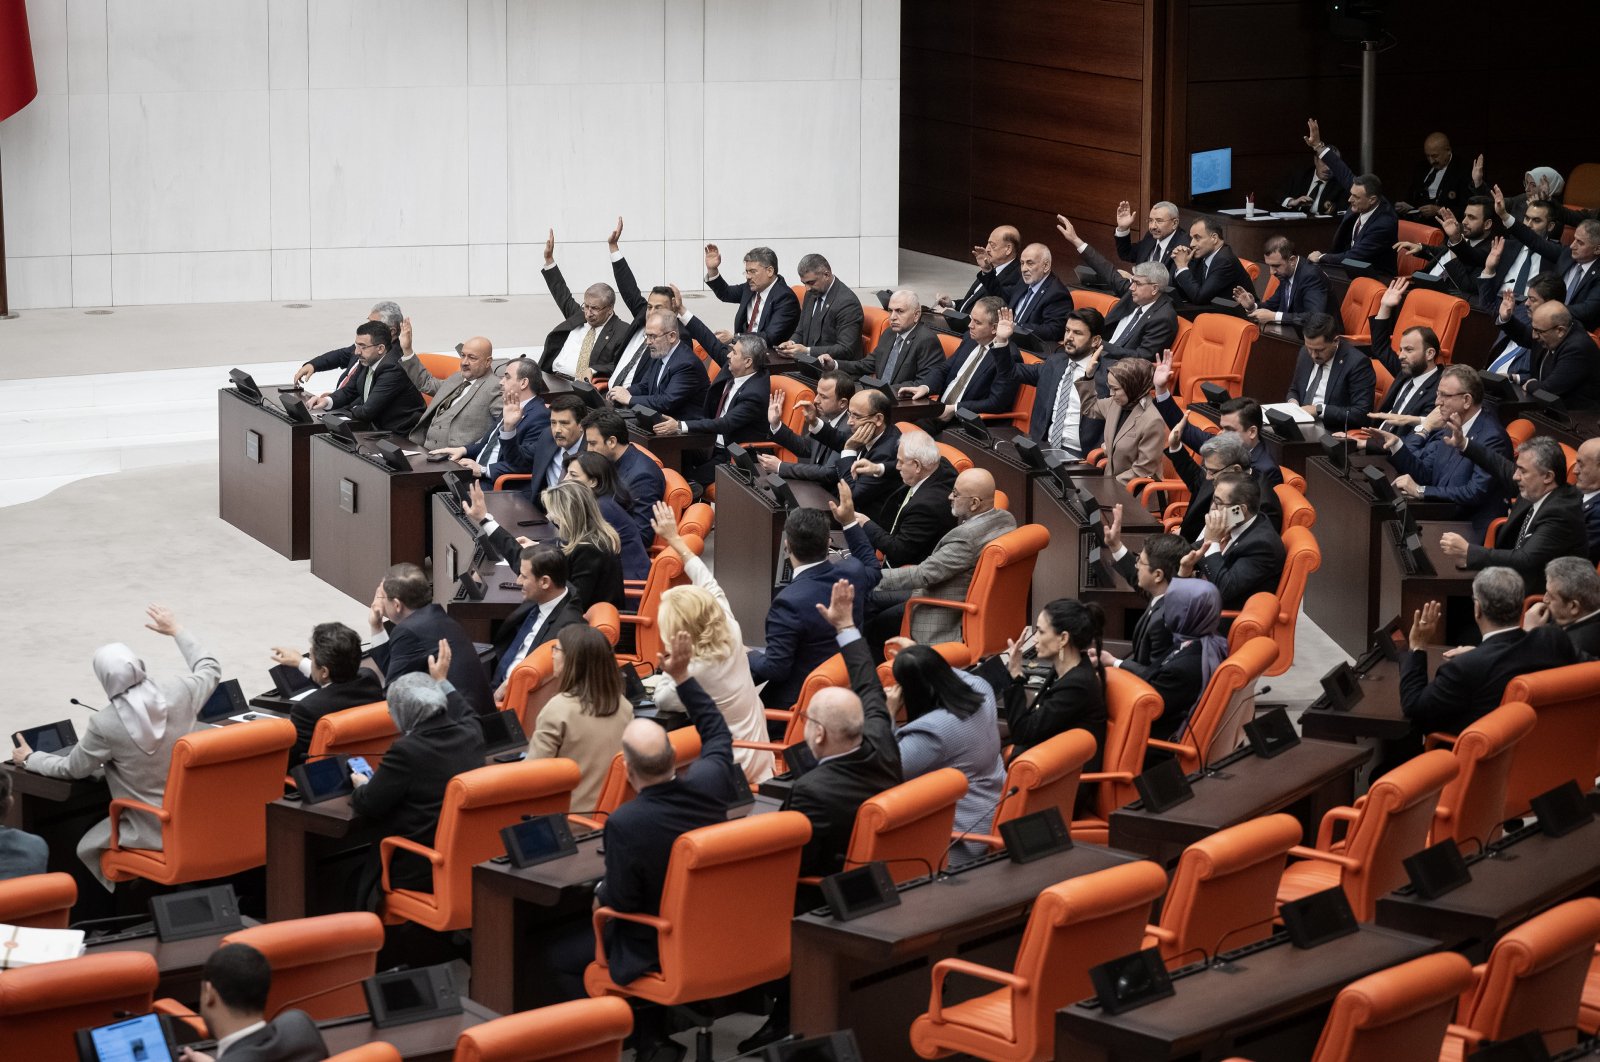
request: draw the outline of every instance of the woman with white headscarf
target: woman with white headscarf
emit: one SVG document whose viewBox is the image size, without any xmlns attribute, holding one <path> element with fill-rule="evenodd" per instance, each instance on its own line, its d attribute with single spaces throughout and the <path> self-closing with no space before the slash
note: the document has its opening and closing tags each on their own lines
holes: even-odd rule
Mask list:
<svg viewBox="0 0 1600 1062">
<path fill-rule="evenodd" d="M 117 642 L 103 646 L 94 654 L 93 667 L 111 704 L 92 715 L 78 743 L 62 754 L 35 752 L 24 743 L 14 750 L 13 759 L 31 771 L 52 777 L 80 779 L 103 769 L 112 797 L 162 806 L 172 749 L 178 739 L 192 730 L 199 711 L 218 684 L 221 672 L 219 663 L 179 626 L 171 610 L 153 604 L 147 609 L 149 630 L 174 638 L 190 672 L 157 682 L 148 677 L 144 663 L 128 646 Z M 134 811 L 121 814 L 118 839 L 121 847 L 162 850 L 161 826 L 152 816 Z M 110 819 L 93 826 L 80 841 L 76 854 L 109 891 L 115 886 L 101 872 L 100 855 L 110 846 Z"/>
</svg>

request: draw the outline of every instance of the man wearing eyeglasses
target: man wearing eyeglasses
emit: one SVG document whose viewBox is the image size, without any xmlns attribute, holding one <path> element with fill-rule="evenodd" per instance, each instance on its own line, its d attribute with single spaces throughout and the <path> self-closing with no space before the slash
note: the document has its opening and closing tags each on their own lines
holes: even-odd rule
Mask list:
<svg viewBox="0 0 1600 1062">
<path fill-rule="evenodd" d="M 636 368 L 630 363 L 624 363 L 617 376 L 631 380 L 630 386 L 612 386 L 607 393 L 608 399 L 618 405 L 630 406 L 636 403 L 648 406 L 669 417 L 680 419 L 701 412 L 700 404 L 710 387 L 706 368 L 688 345 L 681 341 L 678 318 L 670 309 L 648 310 L 644 329 L 645 345 L 637 357 L 649 359 Z"/>
<path fill-rule="evenodd" d="M 1531 352 L 1532 377 L 1523 384 L 1528 391 L 1543 390 L 1560 397 L 1568 408 L 1587 409 L 1600 407 L 1600 353 L 1593 339 L 1586 333 L 1563 302 L 1547 300 L 1532 310 L 1530 325 L 1525 327 L 1514 316 L 1502 323 L 1502 331 Z"/>
<path fill-rule="evenodd" d="M 1259 512 L 1277 529 L 1281 530 L 1282 512 L 1275 493 L 1256 472 L 1248 443 L 1237 432 L 1225 430 L 1209 437 L 1199 448 L 1198 465 L 1183 443 L 1184 422 L 1180 421 L 1169 430 L 1167 457 L 1190 491 L 1191 500 L 1178 533 L 1187 541 L 1193 543 L 1199 541 L 1205 529 L 1206 515 L 1211 507 L 1217 477 L 1230 472 L 1245 473 L 1262 484 Z"/>
<path fill-rule="evenodd" d="M 1172 300 L 1165 292 L 1170 280 L 1167 268 L 1158 262 L 1142 262 L 1134 266 L 1131 275 L 1125 277 L 1101 254 L 1078 236 L 1072 223 L 1063 216 L 1057 215 L 1057 230 L 1076 248 L 1083 259 L 1110 288 L 1121 297 L 1104 319 L 1104 344 L 1096 379 L 1098 397 L 1109 396 L 1108 372 L 1111 365 L 1124 358 L 1137 356 L 1153 362 L 1162 351 L 1171 347 L 1176 336 L 1178 315 Z M 1085 439 L 1084 444 L 1087 449 L 1098 442 Z"/>
<path fill-rule="evenodd" d="M 354 347 L 360 364 L 343 385 L 335 391 L 315 397 L 307 405 L 316 410 L 347 410 L 352 418 L 372 425 L 374 430 L 399 433 L 409 432 L 425 410 L 422 395 L 402 366 L 398 347 L 392 343 L 387 325 L 369 320 L 358 327 Z"/>
</svg>

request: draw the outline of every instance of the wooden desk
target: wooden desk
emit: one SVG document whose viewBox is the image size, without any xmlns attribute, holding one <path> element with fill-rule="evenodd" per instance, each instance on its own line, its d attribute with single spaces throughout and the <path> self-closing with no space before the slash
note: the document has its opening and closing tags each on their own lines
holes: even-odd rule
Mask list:
<svg viewBox="0 0 1600 1062">
<path fill-rule="evenodd" d="M 1297 425 L 1303 438 L 1299 440 L 1283 440 L 1268 426 L 1261 431 L 1261 439 L 1266 443 L 1269 453 L 1277 464 L 1305 476 L 1307 463 L 1312 458 L 1322 456 L 1325 452 L 1321 441 L 1330 435 L 1319 423 Z M 1282 401 L 1282 396 L 1271 401 Z"/>
<path fill-rule="evenodd" d="M 1528 918 L 1576 896 L 1593 894 L 1600 881 L 1600 822 L 1592 822 L 1558 839 L 1535 834 L 1509 847 L 1500 857 L 1481 860 L 1470 865 L 1471 881 L 1434 901 L 1394 892 L 1377 900 L 1376 918 L 1379 925 L 1432 937 L 1454 950 L 1463 950 L 1475 961 L 1482 961 L 1499 937 Z"/>
<path fill-rule="evenodd" d="M 88 942 L 85 954 L 103 954 L 113 952 L 147 953 L 156 960 L 160 976 L 157 992 L 157 998 L 171 998 L 191 1009 L 198 1008 L 202 968 L 227 934 L 223 933 L 163 944 L 156 936 L 99 944 Z M 245 928 L 260 924 L 253 919 L 243 918 Z"/>
<path fill-rule="evenodd" d="M 1489 351 L 1498 340 L 1500 331 L 1495 321 L 1495 315 L 1470 307 L 1469 311 L 1462 321 L 1450 354 L 1450 363 L 1469 365 L 1482 371 L 1489 365 Z"/>
<path fill-rule="evenodd" d="M 1379 560 L 1380 593 L 1378 613 L 1385 621 L 1397 615 L 1408 625 L 1414 613 L 1430 600 L 1440 600 L 1445 606 L 1444 638 L 1452 645 L 1476 644 L 1480 636 L 1472 614 L 1471 584 L 1477 573 L 1457 566 L 1458 560 L 1443 553 L 1438 542 L 1445 532 L 1455 532 L 1470 541 L 1479 540 L 1467 521 L 1421 520 L 1416 526 L 1425 551 L 1429 569 L 1408 574 L 1403 563 L 1403 545 L 1398 541 L 1400 525 L 1394 521 L 1386 522 L 1381 533 Z"/>
<path fill-rule="evenodd" d="M 713 572 L 727 597 L 748 646 L 764 645 L 764 624 L 781 571 L 781 542 L 787 511 L 776 504 L 765 490 L 745 482 L 728 466 L 719 466 L 716 473 L 718 536 L 713 558 Z M 801 507 L 827 509 L 828 501 L 838 499 L 816 483 L 797 480 L 786 480 Z"/>
<path fill-rule="evenodd" d="M 61 779 L 27 771 L 8 760 L 1 767 L 12 781 L 13 801 L 3 823 L 37 835 L 46 841 L 49 850 L 48 863 L 49 870 L 67 872 L 89 881 L 88 873 L 76 856 L 77 844 L 89 829 L 107 817 L 111 796 L 103 778 Z"/>
<path fill-rule="evenodd" d="M 1316 536 L 1323 553 L 1321 567 L 1311 575 L 1304 601 L 1306 614 L 1349 655 L 1358 658 L 1367 647 L 1368 635 L 1390 617 L 1380 616 L 1379 557 L 1387 543 L 1382 525 L 1394 515 L 1393 506 L 1379 503 L 1357 468 L 1352 467 L 1350 477 L 1343 477 L 1325 457 L 1314 457 L 1305 463 L 1306 496 L 1317 512 Z"/>
<path fill-rule="evenodd" d="M 1006 494 L 1010 511 L 1020 525 L 1034 522 L 1031 482 L 1045 474 L 1022 463 L 1010 441 L 1019 433 L 1009 426 L 991 428 L 991 437 L 995 442 L 993 448 L 985 446 L 959 427 L 952 428 L 940 435 L 940 441 L 949 444 L 969 458 L 975 466 L 989 471 L 994 478 L 998 490 Z"/>
<path fill-rule="evenodd" d="M 1413 724 L 1402 714 L 1399 689 L 1399 663 L 1383 659 L 1360 678 L 1360 688 L 1363 692 L 1362 700 L 1348 710 L 1336 711 L 1329 707 L 1326 695 L 1320 696 L 1301 714 L 1300 725 L 1304 737 L 1337 742 L 1354 742 L 1367 740 L 1380 747 L 1386 742 L 1405 740 L 1412 734 Z M 1427 649 L 1430 676 L 1435 673 L 1443 659 L 1444 646 Z"/>
<path fill-rule="evenodd" d="M 491 642 L 498 623 L 524 602 L 521 588 L 502 588 L 499 583 L 513 581 L 518 573 L 508 565 L 497 564 L 501 559 L 484 539 L 480 550 L 475 528 L 450 491 L 434 492 L 430 504 L 432 531 L 432 565 L 434 601 L 443 605 L 476 642 Z M 520 490 L 489 492 L 485 496 L 489 514 L 511 534 L 543 542 L 556 540 L 555 528 L 547 522 L 521 527 L 523 521 L 543 517 L 527 494 Z M 478 570 L 488 589 L 482 601 L 469 600 L 462 595 L 456 579 L 471 566 L 475 556 L 480 556 Z"/>
<path fill-rule="evenodd" d="M 1298 329 L 1293 326 L 1269 324 L 1258 326 L 1259 334 L 1252 346 L 1245 368 L 1242 392 L 1237 385 L 1228 387 L 1230 391 L 1251 397 L 1264 404 L 1284 401 L 1291 386 L 1299 352 L 1302 346 Z"/>
<path fill-rule="evenodd" d="M 1060 1062 L 1163 1060 L 1185 1058 L 1225 1058 L 1237 1052 L 1255 1059 L 1309 1058 L 1320 1033 L 1329 1003 L 1348 982 L 1434 951 L 1438 946 L 1433 940 L 1363 924 L 1358 932 L 1303 952 L 1286 943 L 1240 958 L 1225 968 L 1207 970 L 1174 981 L 1175 995 L 1116 1016 L 1075 1004 L 1056 1011 L 1056 1059 Z"/>
<path fill-rule="evenodd" d="M 454 467 L 448 462 L 429 462 L 423 452 L 411 457 L 411 472 L 394 472 L 375 460 L 351 452 L 322 435 L 311 446 L 311 573 L 360 601 L 367 602 L 389 567 L 400 562 L 428 563 L 428 495 L 443 486 L 443 475 Z M 375 442 L 385 439 L 409 450 L 419 449 L 402 436 L 362 435 L 362 450 L 375 453 Z"/>
<path fill-rule="evenodd" d="M 1322 815 L 1332 807 L 1350 804 L 1354 796 L 1354 774 L 1370 755 L 1370 750 L 1346 744 L 1303 739 L 1299 744 L 1269 760 L 1251 754 L 1222 768 L 1223 776 L 1200 777 L 1192 782 L 1194 797 L 1159 814 L 1127 807 L 1114 811 L 1109 819 L 1111 847 L 1138 852 L 1170 867 L 1186 847 L 1225 828 L 1264 815 L 1286 811 L 1301 821 L 1305 843 L 1313 844 Z"/>
<path fill-rule="evenodd" d="M 627 420 L 630 441 L 650 451 L 667 467 L 687 475 L 703 456 L 710 453 L 715 445 L 715 435 L 703 433 L 656 435 L 633 418 Z M 686 464 L 685 454 L 696 454 L 695 460 Z"/>
<path fill-rule="evenodd" d="M 310 439 L 328 429 L 321 423 L 302 424 L 290 421 L 277 402 L 277 388 L 264 388 L 264 405 L 244 399 L 235 388 L 219 389 L 218 424 L 219 517 L 290 560 L 305 560 L 310 554 Z"/>
<path fill-rule="evenodd" d="M 501 1015 L 472 999 L 463 999 L 463 1014 L 377 1029 L 368 1021 L 329 1025 L 321 1030 L 324 1042 L 331 1055 L 350 1050 L 376 1040 L 393 1044 L 405 1062 L 450 1062 L 454 1057 L 456 1042 L 464 1031 Z"/>
<path fill-rule="evenodd" d="M 1057 598 L 1095 600 L 1107 612 L 1105 635 L 1112 638 L 1129 637 L 1148 600 L 1135 588 L 1128 585 L 1111 565 L 1109 554 L 1102 551 L 1101 569 L 1094 587 L 1086 583 L 1092 536 L 1077 507 L 1062 499 L 1055 479 L 1044 475 L 1031 480 L 1033 522 L 1046 528 L 1051 540 L 1037 560 L 1032 578 L 1030 617 L 1036 609 Z M 1073 480 L 1093 493 L 1106 516 L 1116 503 L 1124 506 L 1124 535 L 1128 537 L 1127 548 L 1138 550 L 1142 535 L 1160 531 L 1160 522 L 1114 479 L 1105 477 L 1085 477 Z"/>
<path fill-rule="evenodd" d="M 811 912 L 797 917 L 792 927 L 792 1029 L 805 1035 L 820 1035 L 838 1028 L 854 1028 L 863 1058 L 881 1062 L 916 1059 L 907 1035 L 913 1019 L 926 1011 L 931 985 L 931 966 L 940 959 L 956 956 L 1009 969 L 1036 896 L 1041 890 L 1065 880 L 1135 860 L 1134 854 L 1082 844 L 1058 855 L 1020 866 L 1006 859 L 974 865 L 936 883 L 926 883 L 901 891 L 901 905 L 844 923 Z M 957 991 L 979 994 L 992 986 L 952 982 L 952 1002 Z"/>
<path fill-rule="evenodd" d="M 339 894 L 336 882 L 330 882 L 321 865 L 324 859 L 340 850 L 349 849 L 366 840 L 376 844 L 379 834 L 377 827 L 359 823 L 347 796 L 311 805 L 282 798 L 266 806 L 266 833 L 267 917 L 269 922 L 337 912 L 348 909 L 351 897 Z"/>
</svg>

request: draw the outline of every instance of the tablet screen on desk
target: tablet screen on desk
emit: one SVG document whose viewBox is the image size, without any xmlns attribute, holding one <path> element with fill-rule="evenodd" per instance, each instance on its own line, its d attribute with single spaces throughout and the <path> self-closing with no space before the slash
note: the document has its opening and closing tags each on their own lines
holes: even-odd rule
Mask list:
<svg viewBox="0 0 1600 1062">
<path fill-rule="evenodd" d="M 34 752 L 62 753 L 74 746 L 78 740 L 74 724 L 69 720 L 63 720 L 58 722 L 19 731 L 18 734 Z"/>
<path fill-rule="evenodd" d="M 198 717 L 201 722 L 211 722 L 248 711 L 249 706 L 238 681 L 230 679 L 220 682 L 200 710 Z"/>
<path fill-rule="evenodd" d="M 169 1033 L 158 1015 L 151 1013 L 92 1029 L 80 1031 L 78 1035 L 79 1059 L 83 1062 L 172 1062 L 173 1056 Z"/>
<path fill-rule="evenodd" d="M 350 793 L 353 789 L 344 757 L 339 755 L 310 760 L 291 770 L 290 774 L 304 803 L 312 804 Z"/>
</svg>

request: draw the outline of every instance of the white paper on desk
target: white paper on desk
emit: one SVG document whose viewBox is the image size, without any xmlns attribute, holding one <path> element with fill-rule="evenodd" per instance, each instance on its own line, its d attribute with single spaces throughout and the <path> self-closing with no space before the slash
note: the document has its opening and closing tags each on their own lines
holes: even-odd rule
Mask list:
<svg viewBox="0 0 1600 1062">
<path fill-rule="evenodd" d="M 84 954 L 84 930 L 27 928 L 0 924 L 0 970 L 14 969 L 80 957 Z"/>
<path fill-rule="evenodd" d="M 1241 217 L 1245 216 L 1247 212 L 1247 208 L 1224 208 L 1217 211 L 1220 214 L 1237 217 Z M 1267 213 L 1263 209 L 1256 212 L 1259 213 Z"/>
<path fill-rule="evenodd" d="M 411 457 L 420 455 L 425 451 L 419 450 L 402 450 L 401 453 L 408 457 Z"/>
<path fill-rule="evenodd" d="M 1306 413 L 1300 406 L 1287 402 L 1265 404 L 1262 406 L 1263 412 L 1270 411 L 1277 411 L 1289 416 L 1298 424 L 1313 424 L 1315 419 L 1311 414 Z"/>
<path fill-rule="evenodd" d="M 1308 217 L 1307 213 L 1300 211 L 1277 211 L 1270 214 L 1273 219 L 1292 220 L 1304 219 Z"/>
</svg>

